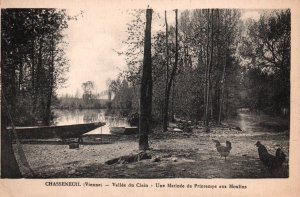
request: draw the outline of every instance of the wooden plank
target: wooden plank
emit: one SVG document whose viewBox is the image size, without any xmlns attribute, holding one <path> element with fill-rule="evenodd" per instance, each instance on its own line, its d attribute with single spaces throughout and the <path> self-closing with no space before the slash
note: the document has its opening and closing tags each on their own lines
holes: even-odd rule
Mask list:
<svg viewBox="0 0 300 197">
<path fill-rule="evenodd" d="M 18 138 L 23 139 L 42 139 L 59 138 L 63 139 L 70 138 L 79 138 L 81 135 L 97 128 L 105 125 L 106 124 L 102 122 L 98 122 L 96 123 L 89 123 L 83 124 L 69 125 L 49 126 L 24 127 L 15 127 L 16 133 L 17 131 Z M 12 127 L 7 127 L 8 130 L 12 130 Z"/>
</svg>

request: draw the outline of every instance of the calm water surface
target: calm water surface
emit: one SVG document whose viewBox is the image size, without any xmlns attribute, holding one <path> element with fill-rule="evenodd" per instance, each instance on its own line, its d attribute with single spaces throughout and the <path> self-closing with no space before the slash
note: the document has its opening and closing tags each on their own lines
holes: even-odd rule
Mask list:
<svg viewBox="0 0 300 197">
<path fill-rule="evenodd" d="M 110 134 L 110 127 L 118 126 L 123 127 L 129 126 L 129 124 L 125 118 L 114 116 L 105 116 L 105 109 L 97 110 L 91 109 L 86 110 L 55 110 L 54 113 L 56 118 L 54 119 L 56 125 L 67 125 L 84 123 L 99 122 L 104 122 L 107 124 L 104 126 L 96 129 L 89 132 L 88 134 Z M 237 117 L 224 121 L 231 125 L 235 126 L 239 126 L 243 131 L 250 132 L 267 132 L 265 133 L 274 132 L 281 132 L 288 129 L 289 120 L 282 120 L 281 118 L 271 117 L 264 115 L 259 115 L 243 112 L 239 112 Z"/>
<path fill-rule="evenodd" d="M 98 122 L 104 122 L 107 124 L 106 125 L 91 131 L 86 134 L 110 134 L 110 132 L 109 127 L 114 126 L 130 126 L 125 118 L 123 118 L 115 116 L 106 116 L 105 113 L 105 109 L 96 110 L 92 109 L 86 109 L 84 110 L 56 110 L 54 111 L 55 117 L 54 121 L 56 125 L 68 125 L 85 123 Z"/>
</svg>

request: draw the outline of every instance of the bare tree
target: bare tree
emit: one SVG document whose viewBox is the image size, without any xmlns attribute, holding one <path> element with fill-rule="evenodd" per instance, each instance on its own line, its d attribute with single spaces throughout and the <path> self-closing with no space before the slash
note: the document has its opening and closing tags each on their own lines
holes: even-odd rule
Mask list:
<svg viewBox="0 0 300 197">
<path fill-rule="evenodd" d="M 151 120 L 152 104 L 152 70 L 151 47 L 151 30 L 152 14 L 153 10 L 151 9 L 147 9 L 146 12 L 146 22 L 145 35 L 144 50 L 143 69 L 141 83 L 141 87 L 140 92 L 141 90 L 140 101 L 140 112 L 139 135 L 140 133 L 139 142 L 139 149 L 141 150 L 145 150 L 149 149 L 148 136 L 148 135 L 150 131 Z"/>
<path fill-rule="evenodd" d="M 211 90 L 210 92 L 211 86 L 211 77 L 212 67 L 213 49 L 213 35 L 214 31 L 213 18 L 213 11 L 215 10 L 211 10 L 211 31 L 210 40 L 211 44 L 210 49 L 210 54 L 209 61 L 206 68 L 207 77 L 206 80 L 206 88 L 205 93 L 206 91 L 205 106 L 205 126 L 206 132 L 208 132 L 210 131 L 209 126 L 209 117 L 208 113 L 209 111 L 209 107 L 210 101 L 209 103 L 210 97 Z"/>
<path fill-rule="evenodd" d="M 167 15 L 167 11 L 165 11 L 165 16 L 166 36 L 166 79 L 165 92 L 164 105 L 163 126 L 163 131 L 167 131 L 168 121 L 168 107 L 169 101 L 168 92 L 169 70 L 169 53 L 168 38 L 168 34 L 169 34 L 168 30 Z"/>
<path fill-rule="evenodd" d="M 172 84 L 174 84 L 174 80 L 178 65 L 178 11 L 176 8 L 175 13 L 175 18 L 176 22 L 175 27 L 175 60 L 174 64 L 170 77 L 170 79 L 168 79 L 168 75 L 166 76 L 167 82 L 166 80 L 167 85 L 165 94 L 164 119 L 164 123 L 163 128 L 165 132 L 167 129 L 169 118 L 168 114 L 169 112 L 169 101 L 171 90 Z M 167 27 L 166 28 L 166 34 L 167 58 L 167 72 L 168 70 L 168 61 L 169 57 L 168 46 L 168 40 L 167 42 L 168 36 L 167 38 L 168 31 Z M 166 21 L 166 26 L 167 26 L 167 19 Z M 168 74 L 168 71 L 167 73 Z"/>
</svg>

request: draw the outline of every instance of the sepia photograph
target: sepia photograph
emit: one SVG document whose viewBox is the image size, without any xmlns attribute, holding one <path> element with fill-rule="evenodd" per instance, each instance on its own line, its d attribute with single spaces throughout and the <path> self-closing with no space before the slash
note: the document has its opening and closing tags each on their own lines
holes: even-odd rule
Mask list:
<svg viewBox="0 0 300 197">
<path fill-rule="evenodd" d="M 291 90 L 292 8 L 254 8 L 192 7 L 158 8 L 149 3 L 142 7 L 131 6 L 106 9 L 95 6 L 47 6 L 1 7 L 1 179 L 23 180 L 42 179 L 45 187 L 62 186 L 125 187 L 132 187 L 125 180 L 146 180 L 142 182 L 134 183 L 135 187 L 160 188 L 189 188 L 186 184 L 177 183 L 151 182 L 151 180 L 213 180 L 217 179 L 240 180 L 290 180 L 291 174 L 290 149 L 292 125 Z M 196 183 L 190 187 L 201 189 L 216 188 L 247 189 L 246 184 L 228 184 L 223 186 L 212 184 L 200 184 Z M 95 182 L 80 182 L 84 178 L 92 178 Z M 106 184 L 95 181 L 104 179 L 111 180 Z M 63 177 L 61 182 L 51 180 Z"/>
</svg>

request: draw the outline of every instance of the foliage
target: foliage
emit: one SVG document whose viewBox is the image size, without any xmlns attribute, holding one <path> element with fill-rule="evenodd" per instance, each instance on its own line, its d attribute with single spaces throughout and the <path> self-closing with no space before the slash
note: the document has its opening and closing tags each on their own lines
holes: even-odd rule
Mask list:
<svg viewBox="0 0 300 197">
<path fill-rule="evenodd" d="M 162 28 L 158 28 L 152 33 L 153 100 L 153 108 L 152 112 L 155 118 L 162 121 L 162 117 L 164 105 L 166 81 L 170 81 L 173 69 L 176 64 L 176 51 L 178 52 L 178 68 L 174 70 L 174 79 L 171 83 L 170 115 L 174 113 L 177 117 L 199 119 L 203 119 L 204 107 L 205 103 L 204 100 L 205 74 L 209 56 L 208 48 L 213 46 L 214 50 L 211 60 L 212 67 L 209 72 L 211 72 L 210 105 L 211 119 L 218 119 L 223 81 L 222 73 L 225 72 L 226 84 L 223 93 L 225 95 L 223 101 L 224 108 L 222 117 L 227 116 L 239 106 L 235 103 L 238 100 L 239 84 L 240 79 L 238 61 L 235 56 L 236 48 L 239 37 L 239 10 L 215 10 L 215 14 L 213 18 L 209 17 L 208 10 L 183 10 L 178 20 L 178 48 L 176 49 L 176 28 L 171 24 L 167 33 L 169 42 L 168 46 L 169 50 L 169 57 L 166 56 L 166 34 Z M 137 91 L 140 83 L 141 67 L 140 57 L 143 50 L 138 43 L 142 43 L 141 31 L 140 26 L 143 26 L 144 22 L 141 16 L 141 11 L 137 11 L 135 20 L 128 24 L 128 39 L 123 42 L 127 45 L 127 50 L 121 54 L 126 54 L 126 58 L 128 65 L 128 70 L 125 71 L 124 79 L 131 85 L 128 85 Z M 213 23 L 216 28 L 212 36 L 209 33 Z M 153 21 L 159 25 L 159 18 Z M 115 94 L 122 93 L 121 88 Z M 133 104 L 139 100 L 132 100 Z M 168 59 L 169 69 L 166 65 Z M 226 64 L 226 70 L 224 71 L 224 64 Z M 123 99 L 128 98 L 128 96 L 124 96 Z M 141 42 L 132 42 L 134 40 Z"/>
<path fill-rule="evenodd" d="M 262 111 L 275 115 L 281 114 L 282 109 L 289 109 L 290 97 L 290 39 L 291 33 L 290 10 L 276 10 L 276 11 L 263 14 L 258 21 L 251 20 L 246 23 L 247 31 L 243 38 L 243 42 L 239 50 L 240 52 L 245 74 L 244 85 L 247 90 L 247 95 L 252 97 L 247 99 L 248 106 L 255 110 Z"/>
<path fill-rule="evenodd" d="M 91 103 L 93 99 L 95 99 L 93 94 L 94 86 L 95 88 L 94 82 L 90 81 L 88 81 L 83 83 L 82 84 L 83 93 L 82 97 L 83 101 L 87 104 L 90 104 Z"/>
<path fill-rule="evenodd" d="M 41 121 L 45 124 L 49 124 L 51 120 L 51 105 L 53 97 L 55 97 L 55 91 L 64 83 L 66 79 L 64 74 L 68 71 L 67 61 L 65 57 L 64 48 L 66 44 L 63 39 L 63 30 L 68 27 L 68 20 L 73 19 L 67 15 L 65 10 L 57 9 L 1 9 L 1 47 L 2 65 L 1 69 L 2 77 L 2 84 L 3 90 L 2 94 L 6 97 L 7 103 L 15 123 L 23 125 L 34 124 L 38 121 Z M 8 114 L 2 114 L 3 121 Z"/>
<path fill-rule="evenodd" d="M 205 120 L 205 107 L 208 106 L 208 121 L 219 122 L 225 118 L 236 115 L 237 108 L 248 107 L 253 110 L 267 112 L 277 116 L 284 109 L 289 109 L 290 87 L 290 10 L 265 11 L 257 21 L 253 20 L 244 21 L 240 19 L 241 14 L 240 10 L 230 9 L 217 9 L 211 10 L 204 9 L 200 10 L 181 10 L 178 20 L 178 68 L 175 73 L 174 81 L 171 88 L 169 118 L 173 117 L 186 119 Z M 128 67 L 113 83 L 115 97 L 112 106 L 128 113 L 137 113 L 139 109 L 139 91 L 141 80 L 143 45 L 143 28 L 145 24 L 144 11 L 138 9 L 134 14 L 135 18 L 128 24 L 128 38 L 123 42 L 126 46 L 126 50 L 120 53 L 126 57 Z M 155 119 L 162 124 L 166 84 L 171 75 L 171 71 L 175 63 L 176 45 L 176 36 L 174 24 L 170 24 L 167 34 L 169 54 L 167 56 L 166 33 L 159 17 L 154 17 L 153 23 L 156 27 L 152 34 L 152 58 L 153 96 L 152 113 Z M 207 83 L 211 84 L 207 90 Z M 126 108 L 126 103 L 130 103 Z"/>
</svg>

